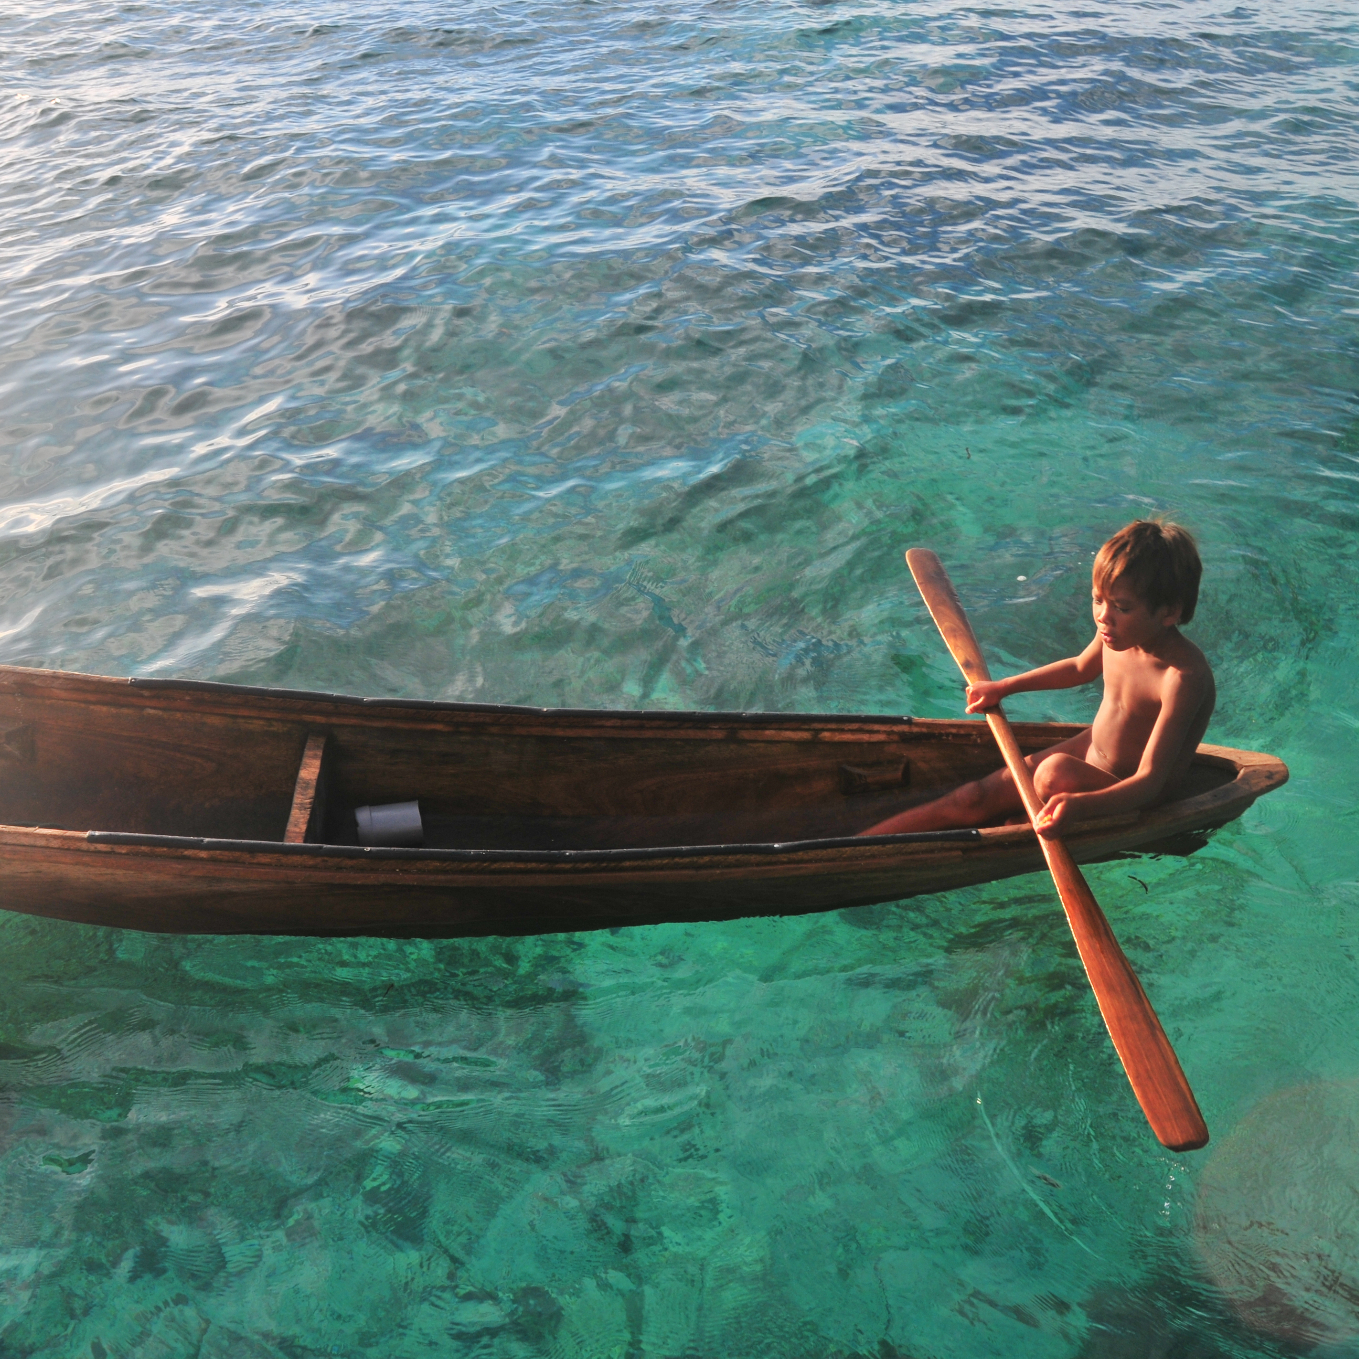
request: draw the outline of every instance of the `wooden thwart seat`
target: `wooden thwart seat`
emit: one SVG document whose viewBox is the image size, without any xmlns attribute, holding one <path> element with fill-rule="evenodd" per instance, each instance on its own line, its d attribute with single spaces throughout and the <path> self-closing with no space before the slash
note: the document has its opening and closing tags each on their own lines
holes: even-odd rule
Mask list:
<svg viewBox="0 0 1359 1359">
<path fill-rule="evenodd" d="M 284 843 L 318 842 L 323 836 L 325 809 L 325 790 L 323 776 L 323 763 L 327 737 L 320 733 L 310 733 L 307 738 L 297 775 L 290 814 L 284 836 Z"/>
</svg>

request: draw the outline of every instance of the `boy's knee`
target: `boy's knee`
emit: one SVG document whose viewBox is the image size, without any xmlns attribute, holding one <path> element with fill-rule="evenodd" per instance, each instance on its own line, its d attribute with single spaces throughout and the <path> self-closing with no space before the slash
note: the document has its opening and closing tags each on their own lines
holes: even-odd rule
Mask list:
<svg viewBox="0 0 1359 1359">
<path fill-rule="evenodd" d="M 1045 801 L 1058 792 L 1076 791 L 1076 783 L 1072 776 L 1076 773 L 1076 768 L 1081 762 L 1069 755 L 1059 754 L 1052 756 L 1040 764 L 1035 772 L 1034 779 L 1035 790 L 1040 799 Z"/>
</svg>

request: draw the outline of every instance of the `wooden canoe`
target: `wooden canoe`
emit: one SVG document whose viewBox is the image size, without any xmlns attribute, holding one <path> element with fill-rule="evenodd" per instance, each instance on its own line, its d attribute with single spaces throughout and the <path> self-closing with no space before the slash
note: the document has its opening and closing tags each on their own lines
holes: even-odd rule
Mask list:
<svg viewBox="0 0 1359 1359">
<path fill-rule="evenodd" d="M 855 838 L 856 830 L 1000 764 L 985 722 L 884 716 L 598 711 L 376 699 L 188 681 L 110 678 L 0 666 L 0 904 L 11 910 L 89 923 L 164 932 L 441 937 L 545 933 L 644 923 L 800 913 L 901 899 L 1039 870 L 1044 860 L 1028 827 Z M 1228 822 L 1289 777 L 1285 764 L 1269 755 L 1203 745 L 1181 799 L 1135 815 L 1081 825 L 1066 841 L 1079 862 L 1155 848 Z M 419 799 L 425 830 L 424 848 L 367 848 L 357 843 L 355 807 Z M 1014 724 L 1020 745 L 1033 751 L 1079 730 L 1069 724 Z"/>
</svg>

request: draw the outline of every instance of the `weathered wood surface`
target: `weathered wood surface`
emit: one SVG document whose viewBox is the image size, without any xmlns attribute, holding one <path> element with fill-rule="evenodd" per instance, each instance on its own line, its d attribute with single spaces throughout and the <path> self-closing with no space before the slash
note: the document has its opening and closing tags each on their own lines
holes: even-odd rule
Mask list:
<svg viewBox="0 0 1359 1359">
<path fill-rule="evenodd" d="M 985 723 L 870 716 L 583 711 L 369 699 L 190 682 L 124 680 L 0 666 L 0 906 L 89 923 L 172 932 L 419 936 L 526 934 L 649 922 L 797 913 L 901 899 L 1040 869 L 1044 860 L 1031 829 L 1006 826 L 944 838 L 854 837 L 858 829 L 1000 764 Z M 1089 824 L 1068 842 L 1082 863 L 1227 822 L 1288 776 L 1282 763 L 1267 755 L 1202 746 L 1190 797 L 1132 818 Z M 354 807 L 419 798 L 426 829 L 425 849 L 363 849 L 356 844 Z M 325 816 L 313 818 L 313 843 L 284 843 L 308 738 L 324 734 Z M 1016 724 L 1020 746 L 1036 750 L 1077 730 L 1067 724 Z"/>
<path fill-rule="evenodd" d="M 318 842 L 322 840 L 325 816 L 325 791 L 323 781 L 323 764 L 326 742 L 326 735 L 314 733 L 308 736 L 296 779 L 291 810 L 284 836 L 284 843 Z"/>
<path fill-rule="evenodd" d="M 1210 1140 L 1207 1127 L 1176 1055 L 1151 1004 L 1098 903 L 1065 844 L 1060 839 L 1038 838 L 1105 1024 L 1137 1098 L 1157 1139 L 1177 1152 L 1200 1148 Z M 970 684 L 990 679 L 989 672 L 967 616 L 941 563 L 932 551 L 912 548 L 905 557 L 930 612 L 958 666 Z M 1004 711 L 998 706 L 984 714 L 1032 824 L 1042 808 L 1030 771 Z"/>
</svg>

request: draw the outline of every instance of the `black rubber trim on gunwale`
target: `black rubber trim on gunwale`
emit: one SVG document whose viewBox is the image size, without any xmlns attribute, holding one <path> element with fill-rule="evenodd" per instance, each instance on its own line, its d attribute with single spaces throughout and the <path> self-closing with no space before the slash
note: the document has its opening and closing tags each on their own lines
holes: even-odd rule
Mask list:
<svg viewBox="0 0 1359 1359">
<path fill-rule="evenodd" d="M 214 694 L 320 701 L 359 704 L 364 702 L 363 697 L 324 691 L 293 690 L 264 686 L 237 685 L 211 681 L 164 679 L 133 676 L 124 681 L 128 686 L 141 689 L 176 690 Z M 104 677 L 81 675 L 83 679 L 98 679 Z"/>
<path fill-rule="evenodd" d="M 586 717 L 673 719 L 677 721 L 752 722 L 838 725 L 860 723 L 912 726 L 918 720 L 906 714 L 818 714 L 752 711 L 567 708 L 362 696 L 320 691 L 295 690 L 275 687 L 237 685 L 210 681 L 132 677 L 115 682 L 142 689 L 181 690 L 229 696 L 236 695 L 290 701 L 319 701 L 374 708 L 383 707 L 412 710 L 579 718 Z M 105 677 L 80 675 L 87 680 Z"/>
<path fill-rule="evenodd" d="M 787 842 L 566 850 L 436 849 L 350 846 L 169 836 L 122 832 L 87 831 L 85 839 L 93 843 L 157 848 L 215 850 L 340 858 L 470 862 L 584 863 L 673 858 L 711 857 L 724 854 L 764 855 L 889 844 L 972 842 L 982 838 L 978 829 L 965 829 L 895 835 L 842 837 Z"/>
</svg>

